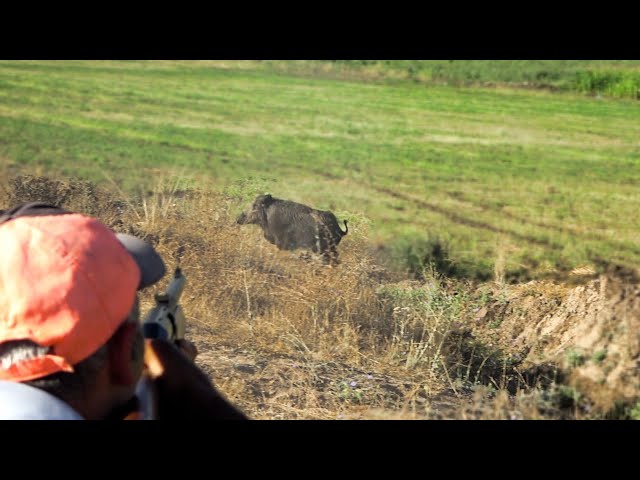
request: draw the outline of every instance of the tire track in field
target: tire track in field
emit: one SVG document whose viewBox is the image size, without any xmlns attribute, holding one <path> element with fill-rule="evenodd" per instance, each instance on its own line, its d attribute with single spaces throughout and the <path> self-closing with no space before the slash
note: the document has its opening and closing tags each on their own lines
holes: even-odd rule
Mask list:
<svg viewBox="0 0 640 480">
<path fill-rule="evenodd" d="M 561 250 L 564 246 L 549 240 L 542 239 L 529 235 L 519 233 L 508 229 L 495 226 L 483 221 L 475 220 L 465 217 L 451 210 L 426 201 L 403 194 L 385 187 L 376 186 L 367 182 L 361 182 L 366 186 L 376 191 L 407 202 L 412 203 L 426 209 L 444 216 L 451 221 L 458 224 L 489 231 L 504 234 L 523 241 L 546 247 L 553 250 Z M 345 177 L 340 177 L 324 170 L 312 169 L 306 168 L 306 170 L 331 180 L 343 180 Z"/>
<path fill-rule="evenodd" d="M 474 202 L 462 194 L 450 192 L 443 192 L 452 199 L 468 203 L 473 207 L 485 212 L 489 212 L 515 221 L 528 224 L 539 228 L 552 230 L 558 233 L 576 237 L 588 237 L 588 240 L 597 240 L 620 249 L 629 251 L 640 256 L 640 248 L 636 248 L 611 239 L 600 233 L 596 232 L 585 233 L 574 227 L 556 225 L 544 222 L 534 221 L 506 211 L 499 210 L 488 205 Z"/>
<path fill-rule="evenodd" d="M 384 187 L 380 187 L 368 182 L 360 181 L 363 185 L 378 192 L 421 207 L 444 216 L 449 220 L 458 224 L 507 235 L 525 242 L 541 246 L 557 251 L 563 249 L 564 245 L 548 240 L 520 233 L 485 222 L 468 218 L 454 211 L 424 200 L 415 198 Z M 542 222 L 537 222 L 522 218 L 517 215 L 508 212 L 495 212 L 499 215 L 515 221 L 571 236 L 583 238 L 588 235 L 588 240 L 597 240 L 624 251 L 640 256 L 640 248 L 630 246 L 614 240 L 608 239 L 600 233 L 587 234 L 580 232 L 573 228 L 553 225 Z M 347 179 L 347 177 L 335 175 L 326 170 L 312 169 L 275 161 L 272 165 L 310 172 L 333 181 L 341 181 Z M 469 201 L 464 196 L 461 201 L 465 201 L 482 211 L 496 211 L 490 207 Z M 454 194 L 446 193 L 451 197 L 458 200 L 462 198 Z"/>
<path fill-rule="evenodd" d="M 561 250 L 563 246 L 552 241 L 538 238 L 530 235 L 523 234 L 504 228 L 493 225 L 486 222 L 471 219 L 463 216 L 449 209 L 444 208 L 435 204 L 408 196 L 384 187 L 377 187 L 370 185 L 369 186 L 377 191 L 405 201 L 413 203 L 421 207 L 442 215 L 453 222 L 459 224 L 498 233 L 505 234 L 523 241 L 543 246 L 555 250 Z"/>
</svg>

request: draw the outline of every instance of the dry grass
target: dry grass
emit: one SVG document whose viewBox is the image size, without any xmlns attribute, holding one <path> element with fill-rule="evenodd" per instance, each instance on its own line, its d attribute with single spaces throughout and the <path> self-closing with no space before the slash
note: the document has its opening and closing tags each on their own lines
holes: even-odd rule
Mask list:
<svg viewBox="0 0 640 480">
<path fill-rule="evenodd" d="M 538 380 L 519 371 L 517 363 L 501 350 L 501 342 L 492 343 L 491 335 L 477 336 L 473 331 L 481 302 L 498 301 L 507 288 L 501 281 L 491 285 L 491 292 L 442 278 L 432 271 L 425 283 L 402 279 L 382 267 L 367 238 L 367 224 L 353 226 L 339 247 L 342 263 L 333 268 L 316 259 L 306 259 L 298 252 L 282 252 L 264 240 L 257 227 L 236 225 L 235 218 L 248 200 L 216 192 L 209 187 L 179 189 L 179 182 L 160 181 L 155 191 L 138 199 L 124 198 L 119 191 L 105 191 L 85 182 L 33 176 L 5 177 L 1 209 L 26 200 L 44 200 L 97 216 L 116 230 L 135 234 L 153 243 L 171 270 L 179 264 L 188 278 L 182 301 L 188 323 L 187 334 L 199 348 L 198 362 L 222 392 L 255 419 L 282 419 L 545 418 L 577 418 L 557 407 L 553 394 L 533 388 Z M 161 283 L 156 290 L 143 292 L 142 311 L 151 307 L 152 295 L 166 284 Z"/>
</svg>

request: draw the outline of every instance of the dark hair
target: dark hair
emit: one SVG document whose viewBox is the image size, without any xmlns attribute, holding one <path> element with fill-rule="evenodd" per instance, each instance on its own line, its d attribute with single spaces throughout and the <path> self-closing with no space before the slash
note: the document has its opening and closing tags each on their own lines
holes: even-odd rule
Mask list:
<svg viewBox="0 0 640 480">
<path fill-rule="evenodd" d="M 43 202 L 29 202 L 27 203 L 23 203 L 6 210 L 0 210 L 0 225 L 14 218 L 26 216 L 57 215 L 55 214 L 67 214 L 71 213 L 57 206 Z"/>
</svg>

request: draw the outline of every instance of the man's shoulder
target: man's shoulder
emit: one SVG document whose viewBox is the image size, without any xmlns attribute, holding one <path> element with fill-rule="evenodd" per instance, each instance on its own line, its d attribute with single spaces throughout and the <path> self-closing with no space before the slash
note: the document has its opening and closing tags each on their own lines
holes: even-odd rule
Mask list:
<svg viewBox="0 0 640 480">
<path fill-rule="evenodd" d="M 56 397 L 35 387 L 16 382 L 0 381 L 0 420 L 84 420 L 72 407 Z"/>
</svg>

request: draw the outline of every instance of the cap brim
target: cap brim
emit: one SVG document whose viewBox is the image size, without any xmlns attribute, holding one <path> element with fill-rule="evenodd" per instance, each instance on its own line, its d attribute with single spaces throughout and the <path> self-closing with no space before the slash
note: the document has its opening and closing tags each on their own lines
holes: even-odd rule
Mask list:
<svg viewBox="0 0 640 480">
<path fill-rule="evenodd" d="M 160 256 L 150 244 L 136 237 L 127 234 L 117 233 L 116 236 L 121 243 L 132 256 L 137 264 L 141 272 L 141 280 L 138 289 L 142 289 L 157 282 L 163 277 L 166 272 L 165 264 Z"/>
</svg>

